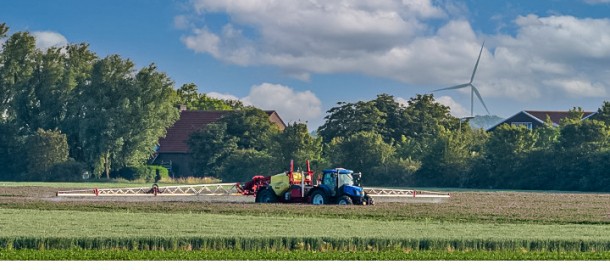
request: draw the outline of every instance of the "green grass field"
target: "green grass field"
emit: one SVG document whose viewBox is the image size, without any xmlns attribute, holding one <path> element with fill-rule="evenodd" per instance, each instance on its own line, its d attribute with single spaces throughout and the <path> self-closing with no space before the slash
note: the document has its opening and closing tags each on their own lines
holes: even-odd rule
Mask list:
<svg viewBox="0 0 610 270">
<path fill-rule="evenodd" d="M 597 240 L 610 242 L 610 226 L 603 224 L 533 224 L 453 222 L 396 220 L 392 221 L 366 219 L 264 216 L 228 215 L 201 213 L 157 213 L 86 211 L 12 209 L 0 209 L 0 237 L 132 237 L 155 236 L 190 237 L 217 237 L 221 236 L 244 237 L 254 236 L 261 237 L 314 237 L 347 238 L 361 237 L 365 238 L 440 239 L 462 239 L 517 240 L 538 239 L 561 240 Z M 311 207 L 313 211 L 318 209 Z"/>
<path fill-rule="evenodd" d="M 175 200 L 159 201 L 152 198 L 140 198 L 138 202 L 115 200 L 69 200 L 54 197 L 54 192 L 71 186 L 53 183 L 42 185 L 15 184 L 11 186 L 0 186 L 0 259 L 7 260 L 29 259 L 50 260 L 80 259 L 209 260 L 246 258 L 272 260 L 333 260 L 337 259 L 372 260 L 487 260 L 610 260 L 610 194 L 535 193 L 517 192 L 457 192 L 447 202 L 434 204 L 402 203 L 379 203 L 374 206 L 327 206 L 239 203 L 217 203 Z M 88 184 L 72 186 L 76 188 L 89 188 Z"/>
</svg>

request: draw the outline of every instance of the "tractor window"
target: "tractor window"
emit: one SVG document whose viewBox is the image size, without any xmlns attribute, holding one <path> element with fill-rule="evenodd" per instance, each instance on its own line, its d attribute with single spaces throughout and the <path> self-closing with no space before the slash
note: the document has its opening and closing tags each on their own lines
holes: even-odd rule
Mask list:
<svg viewBox="0 0 610 270">
<path fill-rule="evenodd" d="M 340 187 L 344 185 L 347 185 L 352 186 L 353 184 L 353 178 L 351 174 L 339 174 L 339 181 L 338 186 Z"/>
<path fill-rule="evenodd" d="M 322 183 L 326 185 L 329 185 L 334 186 L 334 179 L 333 175 L 335 175 L 336 174 L 326 173 L 323 176 Z"/>
</svg>

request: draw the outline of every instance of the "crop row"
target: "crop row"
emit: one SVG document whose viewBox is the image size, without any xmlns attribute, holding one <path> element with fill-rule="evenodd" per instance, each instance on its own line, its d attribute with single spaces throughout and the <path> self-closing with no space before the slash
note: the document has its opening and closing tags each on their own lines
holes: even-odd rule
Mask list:
<svg viewBox="0 0 610 270">
<path fill-rule="evenodd" d="M 342 251 L 349 252 L 372 251 L 483 251 L 542 252 L 605 252 L 610 251 L 610 241 L 554 240 L 537 239 L 527 240 L 454 239 L 399 239 L 365 238 L 297 237 L 251 237 L 145 237 L 123 238 L 54 238 L 32 237 L 2 237 L 0 241 L 0 249 L 9 250 L 34 249 L 39 250 L 50 250 L 57 249 L 68 250 L 72 249 L 93 250 L 156 250 L 160 251 L 171 250 L 212 250 L 221 251 L 225 250 L 250 251 Z"/>
<path fill-rule="evenodd" d="M 609 260 L 610 252 L 522 252 L 500 251 L 456 251 L 452 252 L 442 251 L 392 251 L 372 252 L 368 251 L 356 252 L 334 251 L 327 252 L 305 251 L 280 251 L 276 252 L 227 250 L 221 251 L 186 251 L 182 250 L 166 251 L 120 250 L 82 250 L 78 249 L 62 250 L 34 250 L 30 249 L 18 250 L 0 250 L 0 261 L 13 260 L 25 261 L 38 260 L 48 261 L 53 260 L 114 260 L 134 260 L 141 261 L 146 260 L 151 261 L 166 260 L 221 260 L 225 261 L 230 260 L 293 260 L 304 261 L 323 260 L 327 261 L 332 260 L 384 260 L 388 261 L 397 260 L 486 260 Z"/>
</svg>

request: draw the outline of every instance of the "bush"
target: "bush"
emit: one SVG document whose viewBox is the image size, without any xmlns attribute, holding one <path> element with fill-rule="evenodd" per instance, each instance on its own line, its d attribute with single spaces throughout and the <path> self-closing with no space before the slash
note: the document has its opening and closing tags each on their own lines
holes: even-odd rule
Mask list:
<svg viewBox="0 0 610 270">
<path fill-rule="evenodd" d="M 85 164 L 83 163 L 71 160 L 56 164 L 50 169 L 47 175 L 47 180 L 56 181 L 82 181 L 83 174 L 87 169 Z"/>
<path fill-rule="evenodd" d="M 250 180 L 255 175 L 271 175 L 281 171 L 281 167 L 288 165 L 281 164 L 278 168 L 278 164 L 274 158 L 269 154 L 265 152 L 252 149 L 244 150 L 239 149 L 233 152 L 223 164 L 220 170 L 220 177 L 223 182 L 242 182 Z"/>
<path fill-rule="evenodd" d="M 126 167 L 122 168 L 118 171 L 111 174 L 112 177 L 115 178 L 120 177 L 125 179 L 132 180 L 142 179 L 148 181 L 146 182 L 151 182 L 155 180 L 157 169 L 161 177 L 161 179 L 165 179 L 169 178 L 169 172 L 167 168 L 160 166 L 146 165 L 148 166 L 130 167 Z"/>
<path fill-rule="evenodd" d="M 26 142 L 24 151 L 27 155 L 28 173 L 28 177 L 33 178 L 48 179 L 48 172 L 57 164 L 63 163 L 68 160 L 68 154 L 69 150 L 66 135 L 61 133 L 60 131 L 47 131 L 39 129 L 36 133 L 28 137 Z"/>
</svg>

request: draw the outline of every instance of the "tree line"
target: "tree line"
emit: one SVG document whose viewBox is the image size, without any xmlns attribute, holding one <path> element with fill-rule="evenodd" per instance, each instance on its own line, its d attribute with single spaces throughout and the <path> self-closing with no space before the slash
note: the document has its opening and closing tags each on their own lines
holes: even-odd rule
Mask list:
<svg viewBox="0 0 610 270">
<path fill-rule="evenodd" d="M 259 110 L 250 108 L 231 115 L 193 134 L 189 142 L 201 174 L 215 176 L 230 182 L 244 181 L 256 174 L 273 174 L 286 170 L 290 160 L 295 160 L 296 164 L 304 166 L 306 160 L 311 160 L 315 170 L 339 166 L 363 172 L 366 185 L 432 187 L 557 190 L 610 191 L 610 122 L 610 103 L 605 101 L 594 117 L 584 120 L 582 108 L 572 108 L 569 116 L 557 126 L 548 119 L 543 127 L 531 130 L 523 126 L 502 125 L 491 132 L 472 128 L 467 121 L 452 116 L 448 107 L 435 102 L 433 95 L 418 95 L 410 99 L 407 106 L 400 105 L 391 95 L 379 94 L 376 99 L 351 103 L 341 102 L 327 112 L 324 124 L 316 130 L 317 137 L 309 133 L 305 124 L 292 122 L 282 133 L 269 122 L 267 115 Z"/>
<path fill-rule="evenodd" d="M 88 44 L 73 44 L 41 50 L 35 47 L 35 39 L 29 32 L 19 32 L 8 35 L 9 28 L 2 22 L 0 29 L 1 50 L 0 55 L 0 174 L 3 180 L 77 178 L 84 171 L 91 171 L 95 176 L 108 178 L 112 172 L 121 168 L 142 166 L 150 158 L 160 137 L 165 136 L 167 130 L 179 117 L 178 104 L 187 104 L 193 108 L 225 110 L 243 107 L 239 102 L 217 100 L 198 93 L 195 84 L 186 84 L 175 90 L 173 81 L 153 64 L 137 69 L 132 61 L 114 54 L 101 58 L 91 51 Z"/>
</svg>

